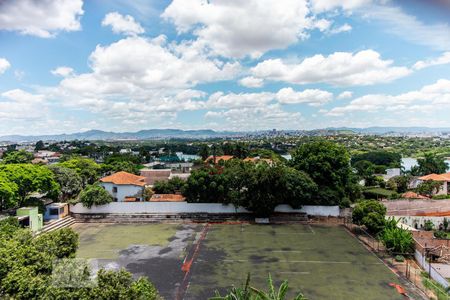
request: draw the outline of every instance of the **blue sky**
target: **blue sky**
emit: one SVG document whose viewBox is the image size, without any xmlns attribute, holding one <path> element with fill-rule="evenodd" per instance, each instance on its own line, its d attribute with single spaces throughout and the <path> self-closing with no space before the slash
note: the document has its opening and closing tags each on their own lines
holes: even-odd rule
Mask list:
<svg viewBox="0 0 450 300">
<path fill-rule="evenodd" d="M 0 3 L 0 135 L 67 133 L 93 129 L 116 131 L 133 131 L 152 128 L 210 129 L 223 130 L 306 129 L 331 127 L 410 126 L 450 127 L 450 5 L 444 1 L 344 0 L 211 0 L 139 1 L 73 0 L 5 0 Z"/>
</svg>

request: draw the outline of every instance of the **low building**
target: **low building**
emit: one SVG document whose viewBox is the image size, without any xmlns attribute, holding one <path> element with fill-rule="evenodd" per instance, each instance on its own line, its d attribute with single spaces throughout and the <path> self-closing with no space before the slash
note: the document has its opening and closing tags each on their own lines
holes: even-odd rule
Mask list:
<svg viewBox="0 0 450 300">
<path fill-rule="evenodd" d="M 399 168 L 388 168 L 390 169 L 386 169 L 386 174 L 383 175 L 384 180 L 386 180 L 386 181 L 394 177 L 402 175 L 401 174 L 401 169 Z"/>
<path fill-rule="evenodd" d="M 44 215 L 44 219 L 45 221 L 62 219 L 63 218 L 69 215 L 69 207 L 68 203 L 52 203 L 48 205 L 47 204 L 46 209 Z"/>
<path fill-rule="evenodd" d="M 442 183 L 441 187 L 433 194 L 438 195 L 447 195 L 449 194 L 450 180 L 450 173 L 445 173 L 443 174 L 431 174 L 424 176 L 418 178 L 419 182 L 423 182 L 432 180 L 433 181 L 437 181 Z"/>
<path fill-rule="evenodd" d="M 121 171 L 100 179 L 100 183 L 106 191 L 108 191 L 116 202 L 122 202 L 126 201 L 129 202 L 132 198 L 135 201 L 143 201 L 143 193 L 145 185 L 145 177 L 136 175 Z"/>
<path fill-rule="evenodd" d="M 162 182 L 168 181 L 172 173 L 171 169 L 143 169 L 140 171 L 140 175 L 145 178 L 144 180 L 146 185 L 152 186 L 158 181 L 164 181 Z"/>
<path fill-rule="evenodd" d="M 32 232 L 36 232 L 40 231 L 43 227 L 43 218 L 42 214 L 39 213 L 38 208 L 39 207 L 24 207 L 17 209 L 16 214 L 19 221 L 20 225 L 26 228 L 29 228 Z"/>
</svg>

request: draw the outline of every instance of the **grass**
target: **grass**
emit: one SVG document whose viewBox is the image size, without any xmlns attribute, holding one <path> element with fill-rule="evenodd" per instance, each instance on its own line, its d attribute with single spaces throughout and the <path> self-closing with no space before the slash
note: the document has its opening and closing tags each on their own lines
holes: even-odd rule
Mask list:
<svg viewBox="0 0 450 300">
<path fill-rule="evenodd" d="M 308 299 L 403 299 L 388 283 L 393 282 L 398 283 L 398 279 L 379 259 L 362 247 L 356 239 L 352 237 L 340 227 L 328 227 L 297 225 L 284 225 L 280 226 L 258 225 L 245 226 L 233 225 L 214 225 L 209 231 L 197 261 L 194 265 L 190 285 L 186 299 L 204 299 L 213 294 L 215 288 L 222 292 L 229 286 L 242 284 L 248 272 L 252 275 L 252 284 L 264 289 L 269 272 L 278 284 L 286 278 L 289 282 L 291 296 L 302 291 Z"/>
<path fill-rule="evenodd" d="M 83 258 L 116 259 L 119 251 L 125 249 L 131 245 L 153 245 L 164 246 L 168 244 L 170 238 L 175 235 L 177 229 L 177 225 L 163 224 L 136 224 L 131 226 L 122 224 L 77 224 L 74 229 L 80 234 L 79 247 L 76 257 Z"/>
<path fill-rule="evenodd" d="M 367 193 L 371 193 L 375 195 L 378 195 L 384 197 L 390 197 L 394 192 L 394 191 L 378 187 L 374 187 L 376 188 L 370 188 L 364 189 L 364 192 Z"/>
</svg>

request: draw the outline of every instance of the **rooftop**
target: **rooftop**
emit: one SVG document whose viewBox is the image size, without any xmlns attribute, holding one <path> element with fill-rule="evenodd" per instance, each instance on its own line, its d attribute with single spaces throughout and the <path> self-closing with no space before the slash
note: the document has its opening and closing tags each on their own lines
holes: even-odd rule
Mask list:
<svg viewBox="0 0 450 300">
<path fill-rule="evenodd" d="M 145 182 L 144 181 L 145 177 L 132 174 L 127 172 L 121 171 L 100 179 L 101 182 L 105 182 L 112 183 L 119 185 L 133 185 L 144 186 Z"/>
<path fill-rule="evenodd" d="M 185 201 L 185 197 L 181 196 L 183 195 L 175 194 L 155 194 L 151 197 L 150 202 L 181 202 Z"/>
</svg>

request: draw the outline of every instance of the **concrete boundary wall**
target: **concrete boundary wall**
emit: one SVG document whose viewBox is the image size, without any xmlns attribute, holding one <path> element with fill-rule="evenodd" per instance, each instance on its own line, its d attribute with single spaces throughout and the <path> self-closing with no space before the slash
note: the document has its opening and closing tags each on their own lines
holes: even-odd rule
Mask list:
<svg viewBox="0 0 450 300">
<path fill-rule="evenodd" d="M 221 214 L 247 214 L 251 212 L 242 207 L 235 207 L 231 204 L 225 205 L 218 203 L 198 203 L 176 202 L 114 202 L 100 206 L 94 206 L 91 208 L 86 208 L 80 203 L 70 206 L 70 212 L 76 214 L 175 214 L 198 213 Z M 288 205 L 279 205 L 275 208 L 275 212 L 282 213 L 305 213 L 314 216 L 327 216 L 338 217 L 340 214 L 340 210 L 338 206 L 304 206 L 300 209 L 294 209 Z"/>
<path fill-rule="evenodd" d="M 423 255 L 416 249 L 414 254 L 415 258 L 415 259 L 419 264 L 427 273 L 430 272 L 430 277 L 440 284 L 446 288 L 449 288 L 450 285 L 446 278 L 444 278 L 431 264 L 431 268 L 430 266 Z"/>
</svg>

